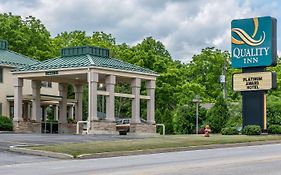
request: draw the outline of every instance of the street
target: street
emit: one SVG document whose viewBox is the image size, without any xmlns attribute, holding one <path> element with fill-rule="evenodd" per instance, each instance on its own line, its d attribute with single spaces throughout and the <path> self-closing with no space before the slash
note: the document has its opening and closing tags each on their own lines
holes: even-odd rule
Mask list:
<svg viewBox="0 0 281 175">
<path fill-rule="evenodd" d="M 39 161 L 31 163 L 4 165 L 0 166 L 0 174 L 27 175 L 63 175 L 82 174 L 80 175 L 101 174 L 112 174 L 116 175 L 133 174 L 166 174 L 168 175 L 173 174 L 203 175 L 201 174 L 216 175 L 222 174 L 223 175 L 252 175 L 257 174 L 276 175 L 280 175 L 281 155 L 281 144 L 273 144 L 269 145 L 265 145 L 230 148 L 226 148 L 203 150 L 165 153 L 146 155 L 130 156 L 107 158 L 76 160 L 57 160 Z"/>
</svg>

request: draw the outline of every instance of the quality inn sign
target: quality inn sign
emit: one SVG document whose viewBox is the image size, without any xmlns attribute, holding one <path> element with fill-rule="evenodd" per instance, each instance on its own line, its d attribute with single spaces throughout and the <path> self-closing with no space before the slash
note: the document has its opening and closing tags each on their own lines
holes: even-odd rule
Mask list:
<svg viewBox="0 0 281 175">
<path fill-rule="evenodd" d="M 277 43 L 276 38 L 276 19 L 271 17 L 261 17 L 257 18 L 253 18 L 238 20 L 233 20 L 231 23 L 231 33 L 232 67 L 235 68 L 258 67 L 272 66 L 276 65 L 277 57 L 277 51 L 276 47 Z"/>
</svg>

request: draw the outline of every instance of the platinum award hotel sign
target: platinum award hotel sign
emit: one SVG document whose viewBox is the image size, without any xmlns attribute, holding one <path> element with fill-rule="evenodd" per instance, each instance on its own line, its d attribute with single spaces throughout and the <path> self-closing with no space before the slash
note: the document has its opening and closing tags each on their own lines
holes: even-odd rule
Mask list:
<svg viewBox="0 0 281 175">
<path fill-rule="evenodd" d="M 233 77 L 233 90 L 236 91 L 249 91 L 262 90 L 266 90 L 275 89 L 276 87 L 276 74 L 272 72 L 256 72 L 254 73 L 242 73 L 234 74 Z"/>
<path fill-rule="evenodd" d="M 258 67 L 275 66 L 277 62 L 277 51 L 276 47 L 277 43 L 276 38 L 276 19 L 268 16 L 264 17 L 259 17 L 246 19 L 234 20 L 231 23 L 231 37 L 232 63 L 232 67 L 235 68 Z"/>
</svg>

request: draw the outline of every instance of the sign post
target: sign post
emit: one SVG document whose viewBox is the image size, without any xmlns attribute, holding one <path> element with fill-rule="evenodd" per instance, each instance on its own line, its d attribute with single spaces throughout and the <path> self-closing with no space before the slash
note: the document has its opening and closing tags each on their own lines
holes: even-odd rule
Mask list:
<svg viewBox="0 0 281 175">
<path fill-rule="evenodd" d="M 234 20 L 231 23 L 231 38 L 232 46 L 231 44 L 232 68 L 242 68 L 242 73 L 236 74 L 233 75 L 233 91 L 240 91 L 242 95 L 242 104 L 243 126 L 244 127 L 248 125 L 260 125 L 264 132 L 267 128 L 266 119 L 266 90 L 276 89 L 276 74 L 273 72 L 267 72 L 265 67 L 272 66 L 276 66 L 277 62 L 277 57 L 276 24 L 277 23 L 276 19 L 268 16 L 264 17 L 258 17 L 246 19 Z"/>
</svg>

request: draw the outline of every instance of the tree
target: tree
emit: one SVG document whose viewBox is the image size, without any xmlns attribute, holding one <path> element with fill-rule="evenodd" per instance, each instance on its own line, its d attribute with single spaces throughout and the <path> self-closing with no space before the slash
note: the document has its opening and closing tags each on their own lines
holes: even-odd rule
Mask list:
<svg viewBox="0 0 281 175">
<path fill-rule="evenodd" d="M 227 52 L 223 52 L 214 48 L 205 48 L 207 49 L 203 49 L 199 55 L 194 55 L 190 64 L 189 65 L 189 81 L 191 81 L 200 84 L 205 87 L 208 92 L 209 93 L 205 95 L 207 95 L 209 99 L 214 99 L 221 93 L 222 89 L 222 87 L 219 81 L 219 78 L 222 73 L 224 65 L 224 60 L 229 58 L 229 54 Z M 227 65 L 228 68 L 230 64 L 226 61 Z"/>
<path fill-rule="evenodd" d="M 213 133 L 217 133 L 221 132 L 221 129 L 225 127 L 227 120 L 228 122 L 229 116 L 229 111 L 226 103 L 222 95 L 219 95 L 214 106 L 210 109 L 207 114 L 207 122 L 210 126 Z"/>
<path fill-rule="evenodd" d="M 174 113 L 173 120 L 173 124 L 174 132 L 177 134 L 191 134 L 195 130 L 196 116 L 195 118 L 196 112 L 196 108 L 194 104 L 189 103 L 189 104 L 177 107 L 177 108 Z M 206 114 L 207 112 L 205 109 L 201 108 L 199 108 L 199 126 L 202 126 L 203 125 L 206 118 Z"/>
<path fill-rule="evenodd" d="M 4 13 L 0 15 L 0 38 L 8 41 L 9 45 L 9 49 L 27 56 L 40 60 L 44 60 L 52 57 L 53 52 L 50 41 L 50 33 L 41 22 L 41 21 L 35 18 L 36 17 L 29 16 L 24 19 L 20 16 L 15 16 L 10 13 Z"/>
</svg>

